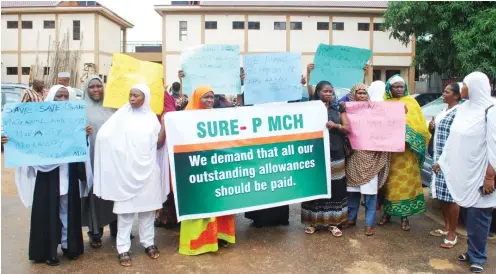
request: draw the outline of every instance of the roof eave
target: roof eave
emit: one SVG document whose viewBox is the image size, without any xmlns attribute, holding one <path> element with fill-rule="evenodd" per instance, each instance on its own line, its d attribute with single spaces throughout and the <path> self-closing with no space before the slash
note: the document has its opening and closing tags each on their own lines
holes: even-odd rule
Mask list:
<svg viewBox="0 0 496 274">
<path fill-rule="evenodd" d="M 122 28 L 133 28 L 134 25 L 114 13 L 103 7 L 26 7 L 22 8 L 18 7 L 12 8 L 1 8 L 1 14 L 28 14 L 51 13 L 98 13 L 102 15 L 113 22 L 117 24 Z"/>
<path fill-rule="evenodd" d="M 298 7 L 276 6 L 204 6 L 181 6 L 159 5 L 154 5 L 155 11 L 161 15 L 176 12 L 198 13 L 205 12 L 296 12 L 327 13 L 331 12 L 346 13 L 354 13 L 383 14 L 387 8 L 375 8 L 353 7 Z"/>
</svg>

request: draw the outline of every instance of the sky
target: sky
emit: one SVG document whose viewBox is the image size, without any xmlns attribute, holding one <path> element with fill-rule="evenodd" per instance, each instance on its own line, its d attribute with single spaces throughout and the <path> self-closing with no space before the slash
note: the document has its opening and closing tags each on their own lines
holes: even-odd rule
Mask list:
<svg viewBox="0 0 496 274">
<path fill-rule="evenodd" d="M 138 41 L 162 41 L 162 36 L 161 31 L 162 26 L 161 17 L 154 9 L 154 5 L 163 5 L 170 4 L 170 1 L 152 0 L 137 0 L 133 1 L 111 0 L 100 0 L 99 3 L 108 8 L 135 26 L 127 31 L 127 42 Z"/>
</svg>

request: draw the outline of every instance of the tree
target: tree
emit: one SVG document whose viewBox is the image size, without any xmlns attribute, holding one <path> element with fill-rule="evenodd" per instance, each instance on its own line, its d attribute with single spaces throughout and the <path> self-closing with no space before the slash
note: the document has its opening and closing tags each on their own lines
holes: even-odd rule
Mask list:
<svg viewBox="0 0 496 274">
<path fill-rule="evenodd" d="M 462 76 L 474 71 L 481 71 L 496 80 L 496 2 L 440 1 L 419 2 L 413 1 L 411 2 L 390 2 L 385 15 L 384 29 L 391 32 L 390 36 L 407 45 L 411 42 L 411 37 L 416 36 L 416 55 L 414 61 L 414 65 L 420 65 L 425 72 L 430 73 L 448 74 L 450 76 Z"/>
</svg>

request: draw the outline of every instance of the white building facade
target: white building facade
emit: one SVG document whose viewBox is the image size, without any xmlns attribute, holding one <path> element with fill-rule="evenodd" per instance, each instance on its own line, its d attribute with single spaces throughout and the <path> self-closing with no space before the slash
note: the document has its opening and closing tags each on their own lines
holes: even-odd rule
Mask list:
<svg viewBox="0 0 496 274">
<path fill-rule="evenodd" d="M 127 28 L 133 27 L 133 25 L 101 5 L 94 1 L 2 1 L 1 36 L 2 40 L 1 51 L 2 70 L 1 72 L 2 82 L 21 83 L 28 84 L 30 72 L 30 68 L 38 63 L 43 66 L 43 76 L 49 75 L 50 71 L 49 53 L 53 55 L 53 42 L 62 43 L 65 37 L 69 51 L 79 51 L 80 55 L 77 73 L 78 80 L 76 86 L 81 86 L 84 77 L 89 73 L 96 73 L 105 78 L 109 73 L 112 60 L 112 54 L 121 52 L 121 41 L 125 40 Z M 91 72 L 89 68 L 96 69 Z"/>
<path fill-rule="evenodd" d="M 162 44 L 162 59 L 166 83 L 177 81 L 177 72 L 180 67 L 180 53 L 182 49 L 201 44 L 238 44 L 242 54 L 281 52 L 302 52 L 302 74 L 306 74 L 306 65 L 313 62 L 315 51 L 320 43 L 358 47 L 373 50 L 371 61 L 373 68 L 369 72 L 367 82 L 374 80 L 386 81 L 389 76 L 399 73 L 406 79 L 414 91 L 415 77 L 415 70 L 411 65 L 415 52 L 415 41 L 406 46 L 395 40 L 389 38 L 389 33 L 381 30 L 383 15 L 387 7 L 387 1 L 356 1 L 352 2 L 324 1 L 295 1 L 291 2 L 267 1 L 199 1 L 181 5 L 173 3 L 187 1 L 172 1 L 172 5 L 155 6 L 155 10 L 162 16 L 163 39 Z"/>
</svg>

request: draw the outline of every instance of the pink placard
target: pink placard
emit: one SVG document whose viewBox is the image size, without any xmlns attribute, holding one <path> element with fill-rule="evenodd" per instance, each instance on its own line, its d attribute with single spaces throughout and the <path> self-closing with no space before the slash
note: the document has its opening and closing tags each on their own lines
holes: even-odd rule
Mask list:
<svg viewBox="0 0 496 274">
<path fill-rule="evenodd" d="M 346 102 L 346 115 L 351 126 L 351 131 L 348 136 L 353 149 L 360 150 L 376 151 L 405 152 L 405 133 L 406 129 L 405 110 L 404 104 L 399 102 Z"/>
</svg>

